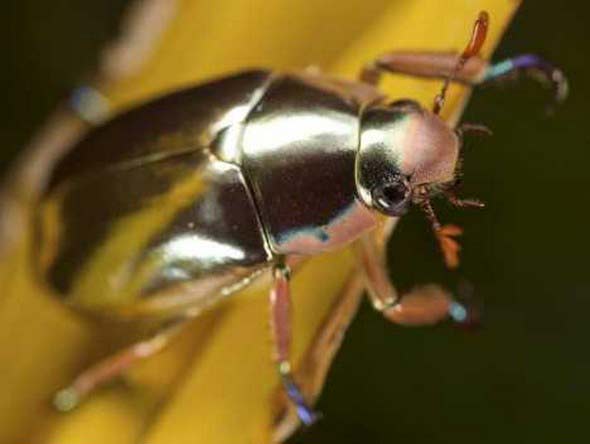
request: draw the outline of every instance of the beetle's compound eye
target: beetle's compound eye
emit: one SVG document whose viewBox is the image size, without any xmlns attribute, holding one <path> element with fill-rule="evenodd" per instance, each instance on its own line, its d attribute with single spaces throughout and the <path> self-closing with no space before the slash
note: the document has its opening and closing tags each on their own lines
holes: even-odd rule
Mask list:
<svg viewBox="0 0 590 444">
<path fill-rule="evenodd" d="M 395 217 L 403 215 L 407 210 L 412 197 L 411 187 L 408 179 L 404 176 L 398 175 L 387 182 L 374 188 L 372 192 L 372 199 L 375 207 L 380 211 L 389 216 Z"/>
</svg>

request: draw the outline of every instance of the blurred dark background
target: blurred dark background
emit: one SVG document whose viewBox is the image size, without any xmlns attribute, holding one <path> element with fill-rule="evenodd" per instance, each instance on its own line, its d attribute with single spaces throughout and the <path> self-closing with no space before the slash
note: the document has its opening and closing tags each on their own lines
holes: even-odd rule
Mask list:
<svg viewBox="0 0 590 444">
<path fill-rule="evenodd" d="M 480 197 L 489 204 L 485 212 L 454 211 L 439 203 L 441 220 L 465 225 L 463 263 L 460 272 L 452 275 L 444 270 L 423 217 L 414 212 L 402 221 L 391 245 L 392 276 L 403 289 L 420 282 L 442 282 L 454 288 L 463 277 L 474 285 L 473 297 L 484 304 L 483 328 L 470 333 L 445 325 L 422 329 L 405 329 L 386 323 L 365 304 L 350 330 L 318 408 L 328 414 L 318 425 L 291 440 L 295 443 L 327 442 L 352 443 L 510 443 L 587 442 L 587 416 L 590 406 L 590 355 L 586 345 L 590 337 L 586 319 L 590 310 L 590 278 L 587 268 L 589 248 L 587 229 L 590 141 L 587 107 L 590 73 L 589 49 L 590 31 L 583 17 L 586 4 L 580 0 L 558 3 L 546 0 L 530 0 L 524 4 L 494 57 L 498 59 L 525 52 L 535 52 L 560 65 L 571 80 L 570 100 L 551 117 L 544 112 L 551 96 L 533 81 L 477 90 L 463 119 L 487 124 L 495 131 L 492 139 L 469 139 L 465 162 L 465 195 Z M 0 158 L 2 173 L 62 96 L 94 66 L 97 49 L 113 33 L 127 1 L 4 0 L 0 23 L 5 63 L 0 70 Z"/>
</svg>

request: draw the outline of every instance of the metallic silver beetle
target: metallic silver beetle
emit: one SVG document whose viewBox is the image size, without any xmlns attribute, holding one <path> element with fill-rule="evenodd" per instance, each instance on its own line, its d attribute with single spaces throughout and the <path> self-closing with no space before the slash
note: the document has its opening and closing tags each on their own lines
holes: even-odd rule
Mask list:
<svg viewBox="0 0 590 444">
<path fill-rule="evenodd" d="M 437 322 L 457 307 L 448 293 L 435 286 L 424 287 L 400 298 L 388 280 L 383 258 L 369 233 L 387 218 L 399 218 L 412 203 L 425 209 L 451 266 L 455 260 L 457 227 L 440 227 L 428 200 L 433 193 L 444 193 L 458 206 L 479 206 L 479 202 L 460 200 L 453 193 L 461 143 L 461 129 L 451 128 L 438 116 L 448 81 L 479 84 L 516 71 L 541 71 L 564 95 L 566 82 L 560 72 L 535 56 L 522 56 L 491 66 L 477 57 L 487 26 L 487 15 L 480 15 L 471 40 L 463 54 L 433 53 L 389 53 L 366 66 L 359 82 L 344 81 L 313 72 L 290 74 L 261 70 L 244 72 L 171 94 L 123 114 L 92 130 L 56 165 L 45 188 L 37 216 L 37 234 L 41 248 L 37 265 L 45 281 L 72 307 L 93 314 L 115 317 L 157 317 L 171 321 L 163 332 L 91 367 L 55 397 L 57 406 L 66 411 L 96 386 L 117 375 L 129 364 L 159 350 L 184 321 L 220 299 L 244 287 L 266 270 L 272 270 L 271 313 L 277 363 L 284 386 L 302 422 L 309 424 L 315 419 L 304 398 L 305 391 L 293 381 L 289 359 L 289 260 L 340 248 L 356 240 L 370 295 L 376 308 L 394 322 L 415 324 Z M 448 79 L 431 112 L 412 100 L 389 101 L 376 87 L 381 72 Z M 110 240 L 125 239 L 116 250 Z"/>
</svg>

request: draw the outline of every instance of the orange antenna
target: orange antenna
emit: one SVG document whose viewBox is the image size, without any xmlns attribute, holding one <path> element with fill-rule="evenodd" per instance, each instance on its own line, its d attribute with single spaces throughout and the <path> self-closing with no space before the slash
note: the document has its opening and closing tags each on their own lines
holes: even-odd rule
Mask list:
<svg viewBox="0 0 590 444">
<path fill-rule="evenodd" d="M 463 68 L 466 63 L 470 58 L 478 55 L 485 41 L 489 23 L 489 14 L 485 11 L 481 11 L 474 25 L 471 38 L 468 44 L 460 56 L 454 68 L 445 80 L 440 92 L 435 98 L 433 108 L 433 113 L 438 115 L 444 105 L 447 91 L 450 84 L 454 79 L 459 71 Z"/>
</svg>

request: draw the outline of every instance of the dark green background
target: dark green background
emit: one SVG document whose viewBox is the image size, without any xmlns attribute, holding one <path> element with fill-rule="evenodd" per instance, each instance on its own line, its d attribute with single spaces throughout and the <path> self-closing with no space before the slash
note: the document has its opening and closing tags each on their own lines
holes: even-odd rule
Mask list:
<svg viewBox="0 0 590 444">
<path fill-rule="evenodd" d="M 422 329 L 406 329 L 390 325 L 365 305 L 355 321 L 335 365 L 319 407 L 326 417 L 306 433 L 297 435 L 293 442 L 386 443 L 589 443 L 590 354 L 586 344 L 590 337 L 587 321 L 590 305 L 590 278 L 588 274 L 588 164 L 590 157 L 588 107 L 590 70 L 589 55 L 590 30 L 585 18 L 585 1 L 564 2 L 529 0 L 522 8 L 497 53 L 495 58 L 526 52 L 536 52 L 561 65 L 571 80 L 571 99 L 551 118 L 543 112 L 550 95 L 533 82 L 477 90 L 465 116 L 466 121 L 487 123 L 495 132 L 494 138 L 469 140 L 465 165 L 465 194 L 486 200 L 489 208 L 481 212 L 450 211 L 440 202 L 442 220 L 457 222 L 466 227 L 461 275 L 474 284 L 476 297 L 484 303 L 484 326 L 478 332 L 464 332 L 447 325 Z M 4 170 L 60 98 L 92 68 L 99 45 L 116 29 L 116 21 L 126 1 L 4 0 L 0 20 L 5 64 L 0 68 L 0 156 Z M 417 282 L 435 281 L 454 286 L 459 278 L 444 271 L 423 217 L 413 212 L 402 222 L 392 241 L 392 272 L 403 289 Z"/>
</svg>

